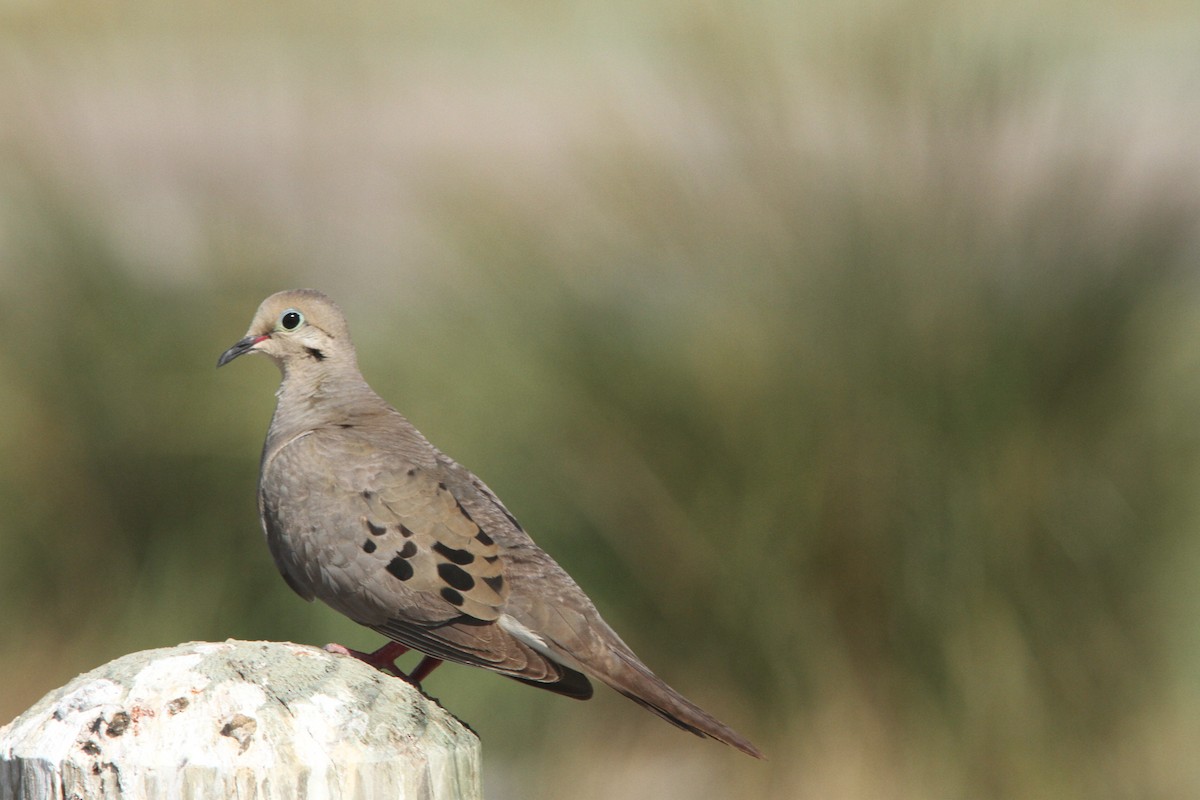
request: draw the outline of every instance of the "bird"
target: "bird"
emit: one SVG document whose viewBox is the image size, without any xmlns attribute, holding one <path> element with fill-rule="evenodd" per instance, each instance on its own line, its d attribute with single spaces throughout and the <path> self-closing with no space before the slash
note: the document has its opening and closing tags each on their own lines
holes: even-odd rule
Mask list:
<svg viewBox="0 0 1200 800">
<path fill-rule="evenodd" d="M 390 640 L 371 654 L 332 644 L 326 649 L 352 656 L 418 684 L 444 661 L 479 667 L 570 698 L 589 699 L 594 691 L 590 679 L 596 679 L 685 731 L 724 743 L 757 759 L 765 756 L 754 744 L 656 677 L 604 620 L 591 600 L 563 568 L 534 542 L 494 492 L 470 471 L 437 449 L 398 411 L 372 389 L 361 374 L 345 315 L 328 296 L 312 288 L 273 293 L 260 304 L 244 337 L 219 355 L 218 368 L 245 354 L 264 354 L 278 366 L 281 376 L 276 405 L 262 451 L 257 496 L 262 527 L 273 560 L 288 585 L 306 601 L 316 599 Z M 410 648 L 425 656 L 407 676 L 393 662 Z"/>
</svg>

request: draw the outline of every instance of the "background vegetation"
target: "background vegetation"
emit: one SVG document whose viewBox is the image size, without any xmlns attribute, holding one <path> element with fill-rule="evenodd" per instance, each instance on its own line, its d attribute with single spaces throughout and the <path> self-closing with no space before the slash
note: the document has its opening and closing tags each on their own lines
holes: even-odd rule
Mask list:
<svg viewBox="0 0 1200 800">
<path fill-rule="evenodd" d="M 372 647 L 378 638 L 294 597 L 275 573 L 257 527 L 253 482 L 278 376 L 264 361 L 212 369 L 267 292 L 306 284 L 327 290 L 348 310 L 368 378 L 442 448 L 477 471 L 592 594 L 611 622 L 660 674 L 763 746 L 765 765 L 679 733 L 610 692 L 583 706 L 462 667 L 439 670 L 426 687 L 483 736 L 489 798 L 1193 798 L 1200 792 L 1200 580 L 1200 282 L 1200 47 L 1200 9 L 1189 3 L 814 1 L 517 4 L 66 2 L 9 0 L 0 12 L 0 722 L 78 673 L 126 652 L 196 639 L 261 638 Z"/>
</svg>

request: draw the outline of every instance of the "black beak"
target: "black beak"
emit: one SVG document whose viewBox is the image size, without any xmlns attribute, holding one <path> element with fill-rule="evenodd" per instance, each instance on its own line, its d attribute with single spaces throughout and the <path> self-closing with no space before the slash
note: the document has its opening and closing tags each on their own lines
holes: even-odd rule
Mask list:
<svg viewBox="0 0 1200 800">
<path fill-rule="evenodd" d="M 266 335 L 252 335 L 242 339 L 224 352 L 219 358 L 217 364 L 218 368 L 225 365 L 239 356 L 251 351 L 260 342 L 270 337 Z"/>
</svg>

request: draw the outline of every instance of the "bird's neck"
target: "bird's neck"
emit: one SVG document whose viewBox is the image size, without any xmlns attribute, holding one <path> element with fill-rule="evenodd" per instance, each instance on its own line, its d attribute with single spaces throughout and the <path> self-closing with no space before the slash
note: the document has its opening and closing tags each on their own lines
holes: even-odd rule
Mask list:
<svg viewBox="0 0 1200 800">
<path fill-rule="evenodd" d="M 357 417 L 386 412 L 390 406 L 371 389 L 357 369 L 337 369 L 321 365 L 319 369 L 294 367 L 285 371 L 277 394 L 277 403 L 268 435 L 267 450 L 306 432 L 340 424 Z"/>
</svg>

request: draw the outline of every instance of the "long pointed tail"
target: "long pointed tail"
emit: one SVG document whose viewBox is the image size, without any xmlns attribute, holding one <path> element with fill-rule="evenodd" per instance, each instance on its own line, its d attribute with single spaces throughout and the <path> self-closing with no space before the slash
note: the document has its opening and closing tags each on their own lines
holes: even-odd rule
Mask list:
<svg viewBox="0 0 1200 800">
<path fill-rule="evenodd" d="M 592 673 L 598 678 L 617 691 L 673 724 L 703 738 L 713 738 L 756 758 L 763 759 L 765 755 L 747 739 L 680 694 L 655 675 L 638 660 L 618 651 L 620 667 L 611 674 Z"/>
</svg>

